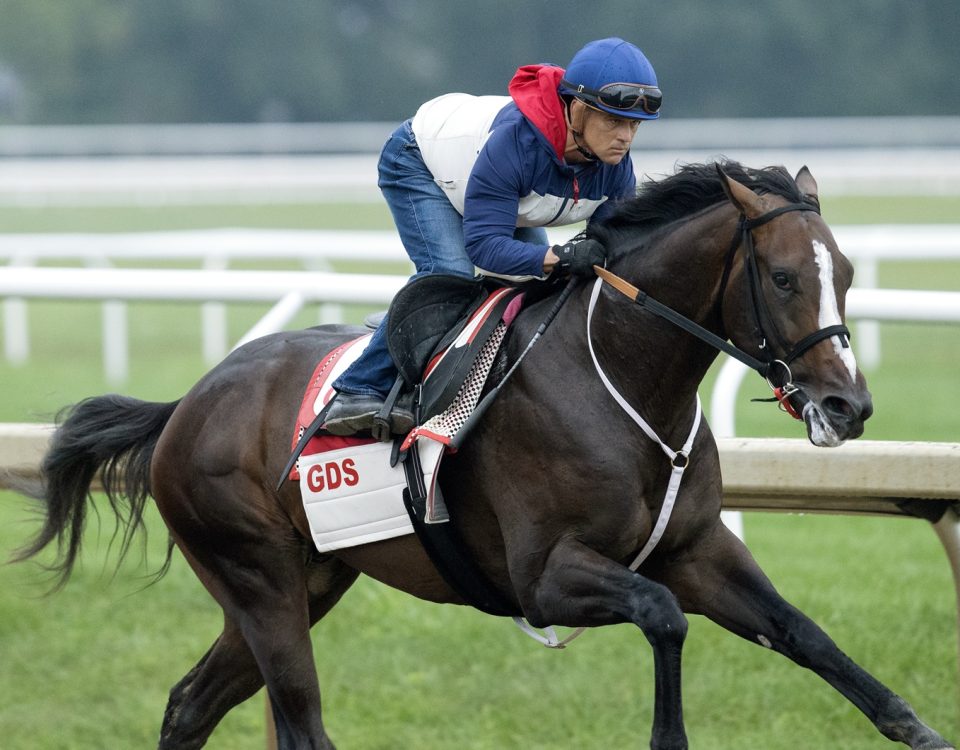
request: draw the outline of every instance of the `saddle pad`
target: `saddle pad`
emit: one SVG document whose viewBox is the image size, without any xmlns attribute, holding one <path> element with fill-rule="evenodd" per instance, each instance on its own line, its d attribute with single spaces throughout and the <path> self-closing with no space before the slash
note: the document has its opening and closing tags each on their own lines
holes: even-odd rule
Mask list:
<svg viewBox="0 0 960 750">
<path fill-rule="evenodd" d="M 412 533 L 414 529 L 403 501 L 403 491 L 407 485 L 403 465 L 390 466 L 391 443 L 374 443 L 350 446 L 300 458 L 301 494 L 312 537 L 318 550 L 324 552 L 383 540 Z M 444 448 L 440 443 L 424 441 L 420 452 L 426 486 L 432 487 Z"/>
<path fill-rule="evenodd" d="M 290 479 L 299 480 L 301 496 L 313 539 L 319 551 L 324 552 L 386 539 L 415 532 L 402 496 L 408 479 L 402 465 L 390 466 L 392 444 L 379 443 L 372 438 L 341 437 L 319 434 L 310 439 L 289 474 Z M 490 295 L 455 339 L 429 363 L 424 379 L 425 384 L 441 370 L 449 352 L 465 348 L 476 341 L 477 349 L 466 361 L 471 366 L 465 380 L 461 378 L 451 381 L 456 390 L 450 396 L 447 410 L 428 423 L 431 429 L 411 432 L 403 446 L 405 451 L 413 440 L 419 443 L 424 486 L 427 490 L 426 523 L 446 520 L 446 512 L 438 509 L 435 488 L 436 473 L 450 438 L 473 409 L 505 331 L 522 304 L 523 294 L 505 287 Z M 335 394 L 332 384 L 343 371 L 363 353 L 370 339 L 368 335 L 341 345 L 325 356 L 314 370 L 299 409 L 291 447 L 295 450 L 304 432 Z M 459 419 L 447 418 L 447 411 L 453 411 Z M 446 388 L 450 388 L 450 374 L 448 370 Z"/>
<path fill-rule="evenodd" d="M 321 434 L 310 439 L 290 474 L 290 479 L 299 480 L 302 501 L 315 545 L 322 552 L 373 542 L 414 532 L 401 494 L 407 485 L 402 465 L 390 466 L 392 443 L 379 443 L 372 438 L 345 437 Z M 316 367 L 303 397 L 292 441 L 294 448 L 306 428 L 334 395 L 333 382 L 366 348 L 371 336 L 366 335 L 338 347 L 324 357 Z M 442 444 L 429 442 L 420 453 L 426 484 L 430 488 L 442 455 Z"/>
</svg>

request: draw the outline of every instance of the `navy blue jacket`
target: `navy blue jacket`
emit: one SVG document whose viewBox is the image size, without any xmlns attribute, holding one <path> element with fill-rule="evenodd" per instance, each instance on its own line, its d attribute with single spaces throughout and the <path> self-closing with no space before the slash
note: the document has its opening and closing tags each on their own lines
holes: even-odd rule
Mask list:
<svg viewBox="0 0 960 750">
<path fill-rule="evenodd" d="M 465 248 L 474 265 L 491 273 L 518 276 L 541 276 L 547 246 L 523 242 L 512 238 L 516 227 L 541 227 L 565 225 L 600 217 L 610 209 L 609 200 L 634 195 L 636 182 L 630 154 L 614 166 L 596 162 L 569 165 L 563 158 L 567 133 L 562 102 L 556 90 L 564 70 L 554 66 L 526 66 L 519 69 L 510 84 L 510 97 L 449 94 L 427 102 L 418 111 L 411 124 L 426 165 L 463 218 Z"/>
</svg>

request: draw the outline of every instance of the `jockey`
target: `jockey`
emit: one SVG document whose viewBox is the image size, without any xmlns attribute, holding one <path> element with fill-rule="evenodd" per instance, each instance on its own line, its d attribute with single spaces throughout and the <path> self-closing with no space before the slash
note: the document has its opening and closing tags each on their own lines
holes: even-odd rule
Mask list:
<svg viewBox="0 0 960 750">
<path fill-rule="evenodd" d="M 658 119 L 661 97 L 654 69 L 640 49 L 619 37 L 592 41 L 577 52 L 566 69 L 551 65 L 520 66 L 508 86 L 509 96 L 475 96 L 455 92 L 428 101 L 389 137 L 380 155 L 378 184 L 391 211 L 405 249 L 417 269 L 413 279 L 432 272 L 473 277 L 477 267 L 482 273 L 513 278 L 540 278 L 555 271 L 589 277 L 594 264 L 604 264 L 605 249 L 591 238 L 550 247 L 544 227 L 570 224 L 603 216 L 610 208 L 610 200 L 634 195 L 636 182 L 629 149 L 641 121 Z M 333 384 L 338 393 L 326 416 L 325 429 L 332 434 L 347 435 L 370 429 L 398 374 L 387 349 L 385 320 L 373 335 L 365 352 Z M 391 412 L 391 432 L 403 435 L 414 427 L 412 414 L 400 407 Z"/>
</svg>

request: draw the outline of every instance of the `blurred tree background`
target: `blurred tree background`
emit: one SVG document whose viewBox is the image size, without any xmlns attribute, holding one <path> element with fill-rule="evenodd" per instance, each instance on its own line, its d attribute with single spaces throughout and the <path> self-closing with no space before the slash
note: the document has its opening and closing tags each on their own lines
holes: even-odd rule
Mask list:
<svg viewBox="0 0 960 750">
<path fill-rule="evenodd" d="M 588 40 L 616 34 L 638 44 L 655 64 L 665 96 L 665 114 L 674 117 L 960 115 L 960 2 L 956 0 L 677 0 L 604 0 L 598 3 L 537 0 L 478 0 L 468 3 L 439 0 L 131 0 L 0 0 L 0 124 L 29 124 L 396 120 L 409 116 L 423 100 L 450 91 L 502 94 L 517 65 L 539 62 L 563 64 Z"/>
</svg>

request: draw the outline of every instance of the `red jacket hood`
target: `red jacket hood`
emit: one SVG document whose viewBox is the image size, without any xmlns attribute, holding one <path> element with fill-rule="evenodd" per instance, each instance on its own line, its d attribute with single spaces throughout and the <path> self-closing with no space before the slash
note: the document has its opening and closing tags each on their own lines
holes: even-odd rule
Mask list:
<svg viewBox="0 0 960 750">
<path fill-rule="evenodd" d="M 558 159 L 562 161 L 566 146 L 567 130 L 563 105 L 558 93 L 558 88 L 565 71 L 560 67 L 549 65 L 529 65 L 518 68 L 508 87 L 509 93 L 523 115 L 537 128 L 553 147 Z"/>
</svg>

